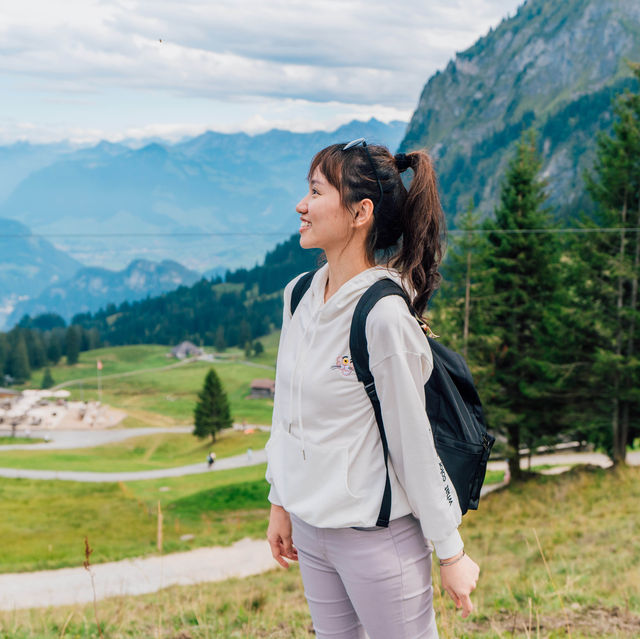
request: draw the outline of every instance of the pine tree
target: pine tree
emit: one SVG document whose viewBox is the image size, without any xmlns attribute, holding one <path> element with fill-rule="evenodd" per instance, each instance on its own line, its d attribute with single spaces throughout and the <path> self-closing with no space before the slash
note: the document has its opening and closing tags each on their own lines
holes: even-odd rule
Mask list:
<svg viewBox="0 0 640 639">
<path fill-rule="evenodd" d="M 221 352 L 225 350 L 227 345 L 225 340 L 224 327 L 221 325 L 219 325 L 216 331 L 215 344 L 214 344 L 216 351 Z"/>
<path fill-rule="evenodd" d="M 626 460 L 626 448 L 633 435 L 633 424 L 640 416 L 640 318 L 638 300 L 638 279 L 640 275 L 640 94 L 627 91 L 615 100 L 612 134 L 601 134 L 597 140 L 596 159 L 593 174 L 585 173 L 586 188 L 597 206 L 595 222 L 583 222 L 597 232 L 587 233 L 574 246 L 575 253 L 574 342 L 580 363 L 573 378 L 582 405 L 587 407 L 584 417 L 596 442 L 606 446 L 614 463 L 623 464 Z M 633 72 L 640 82 L 640 64 L 631 64 Z M 598 232 L 597 226 L 620 229 L 616 232 Z"/>
<path fill-rule="evenodd" d="M 23 382 L 29 379 L 31 375 L 31 370 L 29 364 L 27 349 L 24 336 L 21 330 L 14 335 L 13 343 L 9 355 L 8 366 L 9 370 L 9 374 L 13 377 L 16 382 Z"/>
<path fill-rule="evenodd" d="M 220 430 L 231 427 L 233 423 L 230 412 L 228 399 L 218 376 L 212 367 L 206 375 L 203 387 L 198 395 L 199 399 L 196 405 L 194 413 L 195 428 L 193 434 L 200 438 L 211 436 L 213 442 Z"/>
<path fill-rule="evenodd" d="M 50 371 L 50 367 L 46 367 L 43 377 L 41 385 L 41 389 L 47 389 L 52 387 L 55 383 Z"/>
<path fill-rule="evenodd" d="M 466 360 L 469 356 L 469 345 L 474 337 L 473 318 L 476 300 L 482 289 L 481 284 L 486 275 L 486 259 L 482 256 L 486 251 L 486 236 L 481 232 L 478 215 L 471 199 L 466 209 L 455 218 L 455 227 L 458 232 L 450 242 L 442 269 L 443 277 L 435 306 L 434 320 L 435 332 L 440 335 L 449 347 L 462 353 Z"/>
<path fill-rule="evenodd" d="M 559 312 L 557 265 L 558 254 L 554 234 L 526 231 L 551 228 L 550 215 L 544 208 L 546 182 L 538 178 L 541 162 L 536 149 L 535 133 L 527 130 L 516 145 L 515 155 L 510 162 L 501 188 L 500 203 L 495 212 L 495 220 L 485 221 L 489 249 L 484 255 L 482 288 L 476 315 L 476 330 L 484 335 L 482 352 L 474 348 L 474 357 L 484 357 L 491 363 L 490 383 L 479 386 L 491 427 L 507 437 L 509 468 L 513 479 L 520 477 L 520 447 L 528 444 L 530 448 L 541 441 L 543 436 L 557 431 L 558 423 L 553 413 L 558 408 L 553 399 L 553 383 L 558 372 L 552 356 L 554 339 L 551 329 L 555 324 L 554 316 Z"/>
<path fill-rule="evenodd" d="M 47 358 L 52 365 L 56 365 L 62 357 L 62 342 L 59 330 L 52 330 L 49 335 L 46 352 Z"/>
<path fill-rule="evenodd" d="M 67 359 L 67 364 L 72 365 L 77 363 L 79 355 L 81 343 L 80 327 L 73 325 L 68 327 L 65 338 L 65 352 Z"/>
</svg>

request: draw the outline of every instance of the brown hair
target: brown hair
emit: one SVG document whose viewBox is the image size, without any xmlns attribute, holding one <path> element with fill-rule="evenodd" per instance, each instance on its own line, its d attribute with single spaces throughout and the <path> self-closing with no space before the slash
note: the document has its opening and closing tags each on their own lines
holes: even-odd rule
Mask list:
<svg viewBox="0 0 640 639">
<path fill-rule="evenodd" d="M 344 143 L 329 146 L 317 153 L 311 163 L 308 178 L 318 169 L 339 192 L 342 205 L 348 210 L 367 197 L 374 203 L 374 221 L 367 236 L 365 247 L 367 259 L 372 263 L 384 262 L 397 269 L 415 294 L 411 302 L 418 313 L 423 313 L 431 296 L 439 286 L 441 277 L 438 270 L 444 251 L 446 225 L 438 193 L 436 175 L 427 152 L 420 151 L 393 156 L 386 147 L 378 145 L 356 146 L 343 151 Z M 407 192 L 400 173 L 407 168 L 413 169 L 413 178 Z M 377 180 L 367 154 L 368 149 L 383 190 L 382 198 Z"/>
</svg>

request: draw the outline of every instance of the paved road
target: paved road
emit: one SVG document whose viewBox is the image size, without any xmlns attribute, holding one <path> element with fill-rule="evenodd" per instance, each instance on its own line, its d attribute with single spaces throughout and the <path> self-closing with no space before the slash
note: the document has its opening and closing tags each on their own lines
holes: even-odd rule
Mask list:
<svg viewBox="0 0 640 639">
<path fill-rule="evenodd" d="M 188 585 L 256 574 L 278 566 L 272 557 L 266 540 L 243 539 L 228 547 L 211 547 L 167 555 L 98 564 L 92 567 L 97 599 L 113 596 L 136 595 L 153 592 L 172 585 Z M 87 603 L 94 600 L 90 574 L 83 567 L 26 573 L 0 574 L 0 609 L 5 610 Z"/>
<path fill-rule="evenodd" d="M 111 482 L 144 480 L 188 475 L 212 472 L 260 464 L 266 462 L 266 450 L 253 450 L 251 459 L 245 454 L 217 459 L 212 469 L 208 468 L 206 462 L 184 466 L 143 471 L 113 472 L 60 471 L 4 468 L 0 468 L 0 477 L 11 478 L 23 478 L 39 480 L 57 480 L 87 482 Z"/>
<path fill-rule="evenodd" d="M 571 466 L 578 464 L 588 464 L 597 465 L 605 468 L 612 465 L 611 460 L 605 455 L 601 453 L 589 452 L 575 452 L 573 453 L 562 453 L 538 455 L 533 456 L 531 462 L 531 466 L 542 465 Z M 632 451 L 627 453 L 627 463 L 630 465 L 640 465 L 640 451 Z M 488 469 L 493 470 L 505 470 L 507 466 L 507 461 L 488 462 Z M 521 458 L 521 467 L 526 468 L 528 464 L 527 458 Z"/>
<path fill-rule="evenodd" d="M 50 438 L 49 442 L 26 444 L 17 444 L 0 445 L 0 451 L 11 450 L 43 450 L 88 448 L 121 441 L 133 437 L 159 433 L 187 433 L 193 431 L 193 426 L 184 426 L 180 427 L 163 427 L 133 428 L 127 429 L 117 428 L 97 430 L 63 430 L 35 429 L 31 430 L 31 436 L 35 439 Z"/>
</svg>

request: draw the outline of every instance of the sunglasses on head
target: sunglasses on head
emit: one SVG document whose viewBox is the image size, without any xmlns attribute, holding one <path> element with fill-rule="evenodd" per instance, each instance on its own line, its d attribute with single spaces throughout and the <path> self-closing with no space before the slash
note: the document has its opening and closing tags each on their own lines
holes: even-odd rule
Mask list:
<svg viewBox="0 0 640 639">
<path fill-rule="evenodd" d="M 377 203 L 374 204 L 374 214 L 377 207 L 381 204 L 384 194 L 381 182 L 378 175 L 376 168 L 367 146 L 366 139 L 363 137 L 353 140 L 344 146 L 342 150 L 346 151 L 352 148 L 362 145 L 365 151 L 374 174 L 379 188 L 380 193 L 380 197 Z"/>
</svg>

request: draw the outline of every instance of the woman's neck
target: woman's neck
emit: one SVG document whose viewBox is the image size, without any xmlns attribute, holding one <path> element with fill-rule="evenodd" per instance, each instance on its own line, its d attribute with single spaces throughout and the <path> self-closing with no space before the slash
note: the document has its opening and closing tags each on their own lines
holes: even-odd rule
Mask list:
<svg viewBox="0 0 640 639">
<path fill-rule="evenodd" d="M 325 252 L 327 258 L 328 268 L 328 277 L 324 297 L 325 302 L 346 282 L 358 274 L 374 265 L 367 260 L 364 250 L 360 247 L 356 250 L 349 250 L 349 246 L 340 253 L 332 254 Z"/>
</svg>

